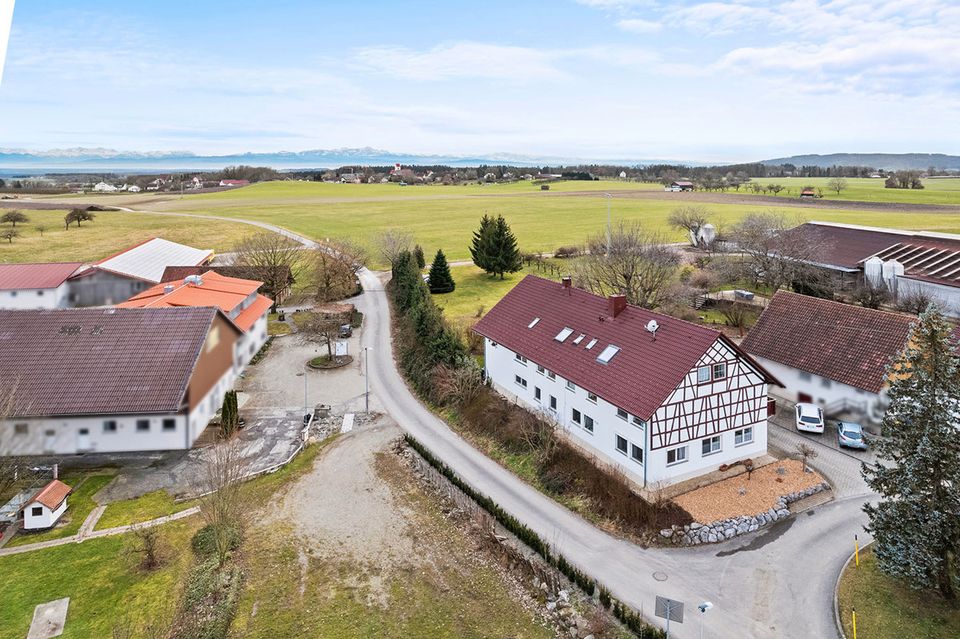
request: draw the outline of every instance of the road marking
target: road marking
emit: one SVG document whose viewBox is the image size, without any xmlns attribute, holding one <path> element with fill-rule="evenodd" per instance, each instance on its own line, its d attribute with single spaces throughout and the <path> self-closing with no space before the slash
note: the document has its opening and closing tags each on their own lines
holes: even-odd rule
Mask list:
<svg viewBox="0 0 960 639">
<path fill-rule="evenodd" d="M 341 429 L 341 433 L 346 433 L 352 431 L 354 424 L 354 413 L 348 413 L 344 415 Z"/>
</svg>

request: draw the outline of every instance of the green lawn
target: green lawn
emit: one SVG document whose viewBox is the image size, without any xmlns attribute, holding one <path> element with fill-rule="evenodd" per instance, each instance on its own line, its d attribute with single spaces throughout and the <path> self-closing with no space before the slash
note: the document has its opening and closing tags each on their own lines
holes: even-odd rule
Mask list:
<svg viewBox="0 0 960 639">
<path fill-rule="evenodd" d="M 794 199 L 798 198 L 800 190 L 807 185 L 822 188 L 824 199 L 881 202 L 932 204 L 960 206 L 960 179 L 928 179 L 923 181 L 924 189 L 917 190 L 909 189 L 885 189 L 883 179 L 869 178 L 847 178 L 848 187 L 838 194 L 828 188 L 829 178 L 753 178 L 751 181 L 762 185 L 773 184 L 781 184 L 789 189 L 791 193 L 781 192 L 778 197 Z M 749 187 L 741 187 L 739 194 L 753 194 Z"/>
<path fill-rule="evenodd" d="M 22 639 L 27 634 L 34 608 L 38 604 L 65 597 L 70 600 L 64 639 L 102 639 L 111 637 L 115 626 L 128 614 L 136 625 L 167 623 L 172 619 L 183 580 L 193 560 L 189 539 L 201 521 L 196 517 L 163 527 L 162 535 L 167 554 L 167 562 L 161 569 L 143 574 L 123 552 L 129 535 L 113 536 L 0 558 L 3 594 L 0 598 L 0 639 Z"/>
<path fill-rule="evenodd" d="M 193 501 L 175 502 L 172 496 L 165 490 L 157 490 L 133 499 L 119 501 L 108 504 L 95 529 L 99 530 L 138 523 L 173 514 L 189 508 L 197 504 Z"/>
<path fill-rule="evenodd" d="M 954 639 L 960 636 L 960 609 L 948 607 L 935 593 L 914 591 L 881 573 L 877 567 L 873 553 L 868 549 L 860 553 L 860 566 L 856 567 L 852 561 L 841 579 L 839 594 L 840 614 L 847 638 L 852 638 L 852 608 L 856 608 L 858 637 L 865 639 L 898 639 L 910 637 L 929 639 Z"/>
<path fill-rule="evenodd" d="M 529 273 L 550 279 L 550 274 L 538 271 L 535 267 L 512 274 L 507 274 L 504 279 L 488 275 L 473 264 L 464 266 L 455 266 L 450 269 L 456 284 L 455 290 L 451 293 L 433 296 L 434 302 L 443 309 L 446 317 L 461 326 L 470 326 L 478 320 L 480 315 L 485 314 L 511 289 Z M 484 312 L 479 313 L 481 306 Z"/>
<path fill-rule="evenodd" d="M 86 479 L 76 487 L 82 476 L 68 476 L 63 478 L 63 482 L 77 489 L 67 497 L 68 507 L 57 526 L 50 530 L 36 533 L 20 533 L 8 543 L 6 547 L 11 547 L 66 537 L 76 534 L 87 517 L 96 505 L 92 497 L 96 493 L 113 479 L 114 475 L 109 474 L 86 475 Z"/>
<path fill-rule="evenodd" d="M 103 258 L 155 236 L 201 248 L 223 251 L 229 250 L 239 238 L 254 231 L 251 226 L 220 221 L 167 216 L 135 214 L 122 212 L 96 212 L 96 220 L 65 230 L 63 223 L 64 211 L 23 210 L 31 221 L 16 225 L 23 235 L 10 243 L 0 239 L 0 262 L 85 261 L 91 261 Z M 0 201 L 0 206 L 9 207 L 16 206 L 8 201 Z M 45 227 L 42 236 L 38 229 L 38 224 Z M 8 225 L 0 225 L 4 230 Z"/>
</svg>

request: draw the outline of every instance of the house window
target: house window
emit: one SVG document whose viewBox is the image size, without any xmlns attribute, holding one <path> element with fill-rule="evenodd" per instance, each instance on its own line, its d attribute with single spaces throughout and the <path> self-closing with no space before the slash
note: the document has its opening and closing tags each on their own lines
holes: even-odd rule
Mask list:
<svg viewBox="0 0 960 639">
<path fill-rule="evenodd" d="M 735 445 L 738 446 L 746 444 L 753 442 L 753 427 L 748 427 L 743 429 L 737 430 L 734 433 L 735 441 Z"/>
<path fill-rule="evenodd" d="M 827 388 L 831 387 L 832 383 L 830 379 L 825 378 L 821 378 L 821 385 L 826 388 Z"/>
<path fill-rule="evenodd" d="M 581 424 L 581 419 L 582 415 L 581 412 L 577 409 L 572 409 L 572 421 L 577 424 Z"/>
<path fill-rule="evenodd" d="M 13 297 L 17 297 L 18 292 L 16 291 L 11 291 L 10 296 Z"/>
<path fill-rule="evenodd" d="M 519 385 L 524 388 L 528 387 L 527 386 L 527 381 L 523 378 L 518 375 L 515 375 L 515 383 Z"/>
<path fill-rule="evenodd" d="M 147 419 L 138 419 L 136 422 L 136 430 L 139 432 L 146 432 L 150 430 L 150 421 Z"/>
<path fill-rule="evenodd" d="M 536 401 L 539 402 L 541 401 L 541 390 L 539 387 L 535 387 L 534 392 L 534 396 Z"/>
<path fill-rule="evenodd" d="M 81 428 L 80 430 L 79 428 L 79 434 L 82 435 L 86 436 L 89 435 L 89 429 L 85 428 Z"/>
<path fill-rule="evenodd" d="M 28 432 L 28 424 L 24 423 L 18 423 L 14 425 L 14 433 L 17 435 L 26 435 Z"/>
<path fill-rule="evenodd" d="M 41 507 L 32 507 L 31 510 L 31 515 L 35 517 L 39 517 L 43 515 L 43 508 Z"/>
<path fill-rule="evenodd" d="M 515 360 L 520 363 L 524 365 L 526 365 L 528 360 L 527 359 L 527 358 L 516 352 L 515 356 Z"/>
<path fill-rule="evenodd" d="M 587 400 L 595 404 L 597 403 L 597 395 L 593 393 L 589 392 L 587 394 Z"/>
<path fill-rule="evenodd" d="M 615 443 L 617 451 L 627 455 L 629 443 L 624 437 L 616 434 Z"/>
<path fill-rule="evenodd" d="M 44 291 L 42 290 L 38 290 L 37 293 L 38 296 L 42 296 L 44 295 Z"/>
<path fill-rule="evenodd" d="M 724 379 L 727 375 L 727 367 L 726 363 L 717 363 L 713 365 L 713 379 Z"/>
<path fill-rule="evenodd" d="M 551 371 L 547 371 L 547 378 L 551 380 L 555 380 L 557 378 L 556 377 L 555 373 Z"/>
<path fill-rule="evenodd" d="M 103 422 L 103 433 L 113 433 L 117 432 L 118 427 L 117 426 L 117 422 L 114 420 L 107 420 Z"/>
<path fill-rule="evenodd" d="M 172 431 L 176 429 L 176 420 L 173 418 L 165 418 L 162 422 L 162 429 L 165 431 Z"/>
<path fill-rule="evenodd" d="M 799 375 L 800 380 L 805 381 L 811 381 L 812 377 L 810 373 L 802 372 L 800 372 Z"/>
<path fill-rule="evenodd" d="M 576 390 L 576 386 L 573 382 L 568 380 L 566 383 L 566 386 L 567 390 L 574 391 Z"/>
<path fill-rule="evenodd" d="M 709 366 L 702 366 L 697 369 L 697 383 L 706 383 L 712 380 L 710 376 L 711 372 Z"/>
<path fill-rule="evenodd" d="M 584 422 L 583 424 L 585 429 L 590 432 L 594 432 L 594 419 L 589 416 L 584 415 Z"/>
<path fill-rule="evenodd" d="M 556 397 L 551 395 L 550 398 L 549 402 L 549 406 L 551 410 L 556 411 L 557 409 L 558 404 L 557 399 Z"/>
<path fill-rule="evenodd" d="M 537 365 L 537 367 L 536 368 L 538 373 L 542 375 L 545 374 L 545 369 L 543 366 Z"/>
<path fill-rule="evenodd" d="M 631 456 L 633 460 L 639 463 L 643 464 L 643 449 L 635 444 L 631 444 Z"/>
<path fill-rule="evenodd" d="M 632 419 L 632 423 L 636 426 L 642 429 L 643 428 L 645 427 L 645 422 L 637 416 L 633 416 Z"/>
<path fill-rule="evenodd" d="M 687 446 L 681 446 L 667 451 L 667 465 L 678 464 L 687 461 Z"/>
<path fill-rule="evenodd" d="M 628 412 L 623 409 L 619 409 L 618 407 L 617 412 L 617 414 L 618 418 L 623 419 L 621 420 L 627 421 L 628 417 Z"/>
<path fill-rule="evenodd" d="M 707 456 L 719 452 L 721 449 L 721 439 L 719 435 L 704 439 L 701 441 L 702 449 L 702 455 Z"/>
</svg>

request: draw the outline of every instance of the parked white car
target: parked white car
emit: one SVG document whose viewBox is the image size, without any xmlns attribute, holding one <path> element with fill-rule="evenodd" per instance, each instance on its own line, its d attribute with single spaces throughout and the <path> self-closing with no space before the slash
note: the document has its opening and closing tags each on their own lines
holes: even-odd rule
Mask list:
<svg viewBox="0 0 960 639">
<path fill-rule="evenodd" d="M 817 433 L 824 433 L 824 418 L 823 411 L 819 406 L 809 403 L 796 403 L 796 426 L 798 431 Z"/>
</svg>

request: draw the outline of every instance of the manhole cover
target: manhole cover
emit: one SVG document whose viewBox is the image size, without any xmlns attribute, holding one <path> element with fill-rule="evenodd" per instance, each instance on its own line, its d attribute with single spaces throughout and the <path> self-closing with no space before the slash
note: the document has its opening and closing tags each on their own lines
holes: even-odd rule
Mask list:
<svg viewBox="0 0 960 639">
<path fill-rule="evenodd" d="M 666 581 L 668 577 L 667 574 L 658 571 L 653 573 L 653 577 L 656 581 L 661 582 Z"/>
</svg>

